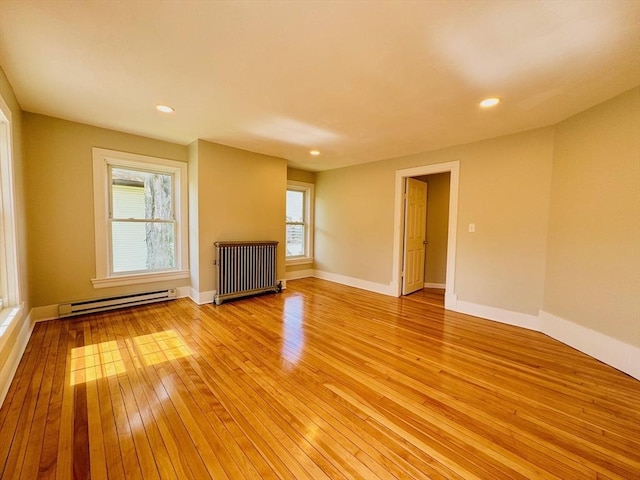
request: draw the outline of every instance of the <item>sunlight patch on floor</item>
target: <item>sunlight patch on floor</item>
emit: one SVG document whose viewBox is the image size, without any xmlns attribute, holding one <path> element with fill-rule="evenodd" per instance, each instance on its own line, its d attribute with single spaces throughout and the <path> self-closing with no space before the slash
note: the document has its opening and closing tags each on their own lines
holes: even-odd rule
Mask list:
<svg viewBox="0 0 640 480">
<path fill-rule="evenodd" d="M 125 366 L 116 341 L 109 341 L 82 347 L 73 348 L 71 352 L 70 373 L 70 384 L 75 385 L 125 372 Z"/>
<path fill-rule="evenodd" d="M 114 340 L 71 349 L 70 374 L 70 385 L 75 385 L 127 372 L 118 342 Z M 168 330 L 145 335 L 133 337 L 133 348 L 129 349 L 135 367 L 148 366 L 192 355 L 191 351 L 173 330 Z M 120 348 L 125 349 L 132 344 L 126 340 L 127 345 Z"/>
</svg>

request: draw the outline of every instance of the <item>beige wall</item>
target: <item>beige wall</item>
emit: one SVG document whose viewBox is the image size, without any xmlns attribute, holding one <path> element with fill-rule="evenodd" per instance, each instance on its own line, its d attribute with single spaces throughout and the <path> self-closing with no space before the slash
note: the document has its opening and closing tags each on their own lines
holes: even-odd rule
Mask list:
<svg viewBox="0 0 640 480">
<path fill-rule="evenodd" d="M 450 180 L 450 172 L 417 177 L 427 183 L 427 208 L 426 239 L 428 243 L 426 247 L 425 264 L 425 273 L 424 277 L 425 283 L 444 284 L 446 280 L 449 204 Z"/>
<path fill-rule="evenodd" d="M 217 241 L 250 240 L 274 240 L 279 241 L 277 279 L 285 279 L 285 212 L 287 169 L 285 160 L 208 142 L 198 139 L 197 144 L 198 199 L 199 287 L 201 292 L 211 291 L 215 289 L 214 265 L 215 251 L 213 243 Z"/>
<path fill-rule="evenodd" d="M 188 147 L 188 163 L 189 201 L 189 247 L 190 279 L 192 292 L 200 292 L 200 263 L 199 255 L 200 251 L 199 224 L 199 191 L 199 141 L 194 141 Z"/>
<path fill-rule="evenodd" d="M 313 172 L 292 168 L 287 168 L 287 180 L 289 180 L 308 183 L 315 184 L 315 180 L 316 176 L 315 172 Z"/>
<path fill-rule="evenodd" d="M 394 179 L 394 161 L 384 161 L 316 173 L 315 204 L 315 265 L 317 270 L 378 283 L 388 284 L 391 279 L 393 239 Z"/>
<path fill-rule="evenodd" d="M 286 184 L 286 161 L 199 140 L 188 146 L 179 145 L 25 112 L 25 126 L 29 167 L 29 230 L 32 234 L 32 265 L 30 271 L 34 306 L 49 305 L 71 300 L 100 297 L 127 291 L 143 291 L 149 287 L 144 285 L 102 289 L 94 289 L 90 281 L 95 275 L 92 175 L 92 146 L 189 162 L 190 280 L 153 283 L 154 289 L 190 285 L 197 293 L 214 290 L 214 240 L 272 239 L 284 242 L 284 208 Z M 284 278 L 284 247 L 279 250 L 278 278 Z"/>
<path fill-rule="evenodd" d="M 185 146 L 26 112 L 24 116 L 24 137 L 26 162 L 27 198 L 30 263 L 29 270 L 30 294 L 33 306 L 43 306 L 128 292 L 143 291 L 149 287 L 144 285 L 95 289 L 90 280 L 96 276 L 95 267 L 94 219 L 92 180 L 92 146 L 170 159 L 187 162 L 189 149 Z M 153 284 L 154 288 L 164 288 L 189 285 L 188 279 L 177 282 L 161 282 Z"/>
<path fill-rule="evenodd" d="M 557 126 L 554 158 L 544 311 L 636 346 L 640 346 L 640 88 L 636 88 L 568 119 Z"/>
<path fill-rule="evenodd" d="M 19 290 L 21 299 L 25 307 L 19 316 L 15 317 L 8 327 L 0 337 L 0 405 L 9 386 L 10 379 L 14 369 L 18 364 L 23 348 L 26 344 L 31 327 L 28 316 L 32 303 L 29 293 L 27 231 L 26 208 L 25 177 L 25 163 L 23 145 L 22 112 L 11 85 L 0 67 L 0 95 L 8 107 L 11 114 L 11 125 L 12 137 L 11 141 L 13 164 L 15 210 Z"/>
<path fill-rule="evenodd" d="M 394 189 L 395 171 L 399 169 L 460 160 L 457 258 L 455 292 L 460 300 L 522 313 L 537 315 L 543 300 L 549 199 L 553 145 L 553 128 L 545 128 L 527 132 L 400 158 L 316 173 L 316 266 L 319 270 L 389 286 L 392 278 L 393 250 Z M 467 233 L 468 223 L 476 223 L 476 233 Z"/>
</svg>

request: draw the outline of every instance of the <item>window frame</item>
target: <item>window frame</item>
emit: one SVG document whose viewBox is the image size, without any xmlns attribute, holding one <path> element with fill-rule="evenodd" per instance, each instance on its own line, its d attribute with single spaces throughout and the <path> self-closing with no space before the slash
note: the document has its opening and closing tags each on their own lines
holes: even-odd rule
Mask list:
<svg viewBox="0 0 640 480">
<path fill-rule="evenodd" d="M 94 288 L 100 288 L 189 278 L 188 233 L 188 198 L 187 163 L 173 160 L 93 147 L 92 152 L 93 158 L 94 206 L 95 232 L 96 278 L 91 279 Z M 112 271 L 111 224 L 111 168 L 119 168 L 168 174 L 174 177 L 172 192 L 173 209 L 176 233 L 175 238 L 175 265 L 173 269 L 116 273 Z"/>
<path fill-rule="evenodd" d="M 13 145 L 12 112 L 0 94 L 0 349 L 5 345 L 3 338 L 13 323 L 15 319 L 21 317 L 24 306 L 21 295 L 20 286 L 20 273 L 18 255 L 18 246 L 16 217 Z"/>
<path fill-rule="evenodd" d="M 290 191 L 302 192 L 304 195 L 304 222 L 288 222 L 285 215 L 285 263 L 287 266 L 294 265 L 299 265 L 313 263 L 314 257 L 314 184 L 303 182 L 289 180 L 287 183 L 287 192 Z M 300 225 L 303 224 L 305 242 L 304 244 L 305 254 L 300 256 L 286 256 L 286 229 L 287 225 Z"/>
</svg>

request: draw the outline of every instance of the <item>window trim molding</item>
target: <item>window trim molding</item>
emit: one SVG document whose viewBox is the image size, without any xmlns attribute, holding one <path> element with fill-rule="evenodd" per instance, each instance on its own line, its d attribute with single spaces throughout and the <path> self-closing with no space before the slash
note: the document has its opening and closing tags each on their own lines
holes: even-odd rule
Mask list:
<svg viewBox="0 0 640 480">
<path fill-rule="evenodd" d="M 189 278 L 188 225 L 188 196 L 187 163 L 173 160 L 94 147 L 92 149 L 93 165 L 94 214 L 95 232 L 96 278 L 91 279 L 94 288 L 98 288 L 156 282 L 170 280 Z M 108 228 L 110 201 L 110 194 L 108 172 L 110 166 L 119 166 L 127 168 L 146 170 L 165 171 L 174 174 L 178 190 L 173 199 L 175 203 L 174 210 L 177 232 L 175 240 L 176 267 L 170 270 L 116 274 L 110 272 L 111 250 Z"/>
<path fill-rule="evenodd" d="M 190 274 L 189 270 L 171 271 L 158 272 L 117 275 L 105 278 L 96 278 L 91 280 L 93 284 L 94 288 L 103 288 L 119 286 L 141 284 L 146 283 L 175 280 L 189 278 Z"/>
<path fill-rule="evenodd" d="M 2 214 L 0 218 L 0 237 L 4 248 L 0 249 L 1 261 L 3 266 L 1 276 L 2 294 L 6 295 L 7 305 L 0 299 L 0 310 L 11 310 L 11 312 L 4 312 L 3 318 L 11 314 L 15 315 L 15 309 L 21 307 L 20 276 L 18 257 L 15 194 L 12 112 L 2 96 L 0 94 L 0 124 L 5 125 L 0 127 L 0 146 L 3 150 L 0 154 L 0 185 L 2 197 L 0 198 Z"/>
<path fill-rule="evenodd" d="M 300 265 L 309 264 L 314 262 L 314 212 L 315 206 L 314 189 L 315 185 L 311 183 L 289 180 L 287 182 L 287 191 L 292 190 L 304 192 L 305 196 L 305 217 L 306 223 L 305 248 L 306 256 L 287 257 L 285 252 L 285 262 L 286 266 Z M 285 244 L 286 242 L 286 234 L 285 236 Z M 285 223 L 285 229 L 287 224 Z M 285 249 L 286 252 L 286 244 Z"/>
</svg>

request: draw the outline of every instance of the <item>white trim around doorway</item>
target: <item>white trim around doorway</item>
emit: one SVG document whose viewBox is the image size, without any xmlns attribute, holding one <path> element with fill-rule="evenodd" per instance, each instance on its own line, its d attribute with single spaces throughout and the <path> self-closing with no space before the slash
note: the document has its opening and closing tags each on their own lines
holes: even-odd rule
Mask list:
<svg viewBox="0 0 640 480">
<path fill-rule="evenodd" d="M 457 221 L 460 161 L 448 162 L 397 170 L 395 174 L 394 233 L 392 280 L 390 286 L 391 291 L 395 292 L 397 297 L 401 296 L 402 280 L 401 282 L 402 267 L 404 219 L 403 210 L 403 197 L 405 178 L 450 172 L 449 218 L 448 233 L 448 242 L 445 293 L 445 309 L 456 310 L 455 279 L 455 270 L 457 235 Z"/>
</svg>

